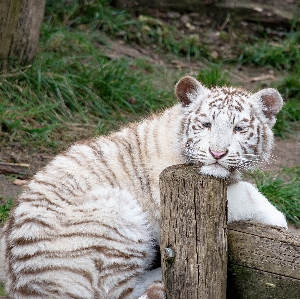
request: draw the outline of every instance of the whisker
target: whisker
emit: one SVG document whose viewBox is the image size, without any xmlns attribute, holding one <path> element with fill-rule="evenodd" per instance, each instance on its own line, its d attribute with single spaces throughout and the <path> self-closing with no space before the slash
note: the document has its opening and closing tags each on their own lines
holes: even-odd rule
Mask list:
<svg viewBox="0 0 300 299">
<path fill-rule="evenodd" d="M 247 156 L 252 157 L 260 157 L 258 155 L 252 154 L 242 154 L 242 156 L 246 156 L 247 158 Z"/>
</svg>

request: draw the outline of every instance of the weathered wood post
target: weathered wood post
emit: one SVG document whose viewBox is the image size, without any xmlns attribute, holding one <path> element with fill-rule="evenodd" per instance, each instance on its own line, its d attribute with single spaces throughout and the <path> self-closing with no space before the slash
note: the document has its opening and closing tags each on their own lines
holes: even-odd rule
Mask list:
<svg viewBox="0 0 300 299">
<path fill-rule="evenodd" d="M 163 278 L 166 288 L 167 299 L 226 299 L 227 255 L 227 199 L 225 182 L 220 179 L 200 175 L 197 167 L 182 165 L 175 165 L 164 170 L 160 176 L 161 204 L 161 243 Z M 166 251 L 165 247 L 171 249 Z"/>
</svg>

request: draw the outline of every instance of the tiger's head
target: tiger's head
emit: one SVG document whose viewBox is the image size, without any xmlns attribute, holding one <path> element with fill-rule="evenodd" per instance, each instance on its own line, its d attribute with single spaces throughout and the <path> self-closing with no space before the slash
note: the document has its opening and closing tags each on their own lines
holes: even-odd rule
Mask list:
<svg viewBox="0 0 300 299">
<path fill-rule="evenodd" d="M 264 89 L 254 94 L 251 94 L 243 89 L 231 87 L 217 87 L 209 89 L 200 84 L 195 78 L 187 76 L 181 79 L 176 85 L 175 92 L 179 100 L 183 115 L 184 115 L 181 129 L 183 146 L 183 154 L 187 162 L 200 166 L 200 173 L 224 178 L 235 175 L 243 170 L 256 168 L 263 162 L 269 159 L 273 145 L 273 137 L 272 128 L 276 121 L 275 117 L 282 107 L 283 101 L 278 91 L 271 88 Z"/>
</svg>

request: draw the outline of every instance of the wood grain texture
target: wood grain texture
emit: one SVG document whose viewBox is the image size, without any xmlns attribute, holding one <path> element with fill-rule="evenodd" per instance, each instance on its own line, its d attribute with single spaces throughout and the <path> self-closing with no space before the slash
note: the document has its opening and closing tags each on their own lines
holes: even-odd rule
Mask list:
<svg viewBox="0 0 300 299">
<path fill-rule="evenodd" d="M 163 278 L 166 288 L 167 298 L 186 299 L 186 298 L 217 299 L 225 298 L 226 294 L 227 250 L 226 221 L 227 216 L 226 187 L 223 180 L 199 175 L 197 167 L 182 165 L 177 165 L 168 168 L 162 172 L 160 177 L 161 199 L 161 252 L 167 247 L 173 248 L 176 257 L 170 262 L 166 262 L 162 257 Z"/>
<path fill-rule="evenodd" d="M 0 1 L 0 12 L 1 16 L 0 21 L 0 70 L 5 70 L 10 66 L 14 67 L 21 64 L 31 63 L 38 49 L 38 43 L 41 25 L 44 17 L 45 0 L 10 0 L 8 1 Z"/>
<path fill-rule="evenodd" d="M 300 236 L 297 236 L 282 228 L 265 225 L 248 221 L 232 223 L 228 227 L 228 251 L 229 255 L 228 278 L 228 299 L 254 299 L 258 298 L 279 299 L 300 299 Z"/>
<path fill-rule="evenodd" d="M 232 264 L 228 264 L 228 279 L 227 299 L 300 299 L 300 285 L 299 280 L 281 275 L 276 274 Z"/>
<path fill-rule="evenodd" d="M 29 164 L 13 163 L 4 162 L 0 162 L 0 174 L 29 174 L 30 172 L 30 166 Z"/>
</svg>

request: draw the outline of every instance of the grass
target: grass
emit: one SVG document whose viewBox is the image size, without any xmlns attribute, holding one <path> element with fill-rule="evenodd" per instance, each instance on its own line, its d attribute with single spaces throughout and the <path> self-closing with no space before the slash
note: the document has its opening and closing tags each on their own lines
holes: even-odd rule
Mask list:
<svg viewBox="0 0 300 299">
<path fill-rule="evenodd" d="M 0 282 L 0 296 L 5 296 L 6 295 L 4 285 L 3 286 Z"/>
<path fill-rule="evenodd" d="M 286 102 L 282 109 L 277 116 L 277 120 L 275 125 L 273 129 L 275 135 L 281 137 L 281 138 L 285 138 L 291 134 L 300 129 L 300 101 L 297 99 L 293 99 Z"/>
<path fill-rule="evenodd" d="M 2 205 L 0 205 L 0 223 L 3 222 L 8 218 L 10 210 L 11 210 L 13 203 L 12 199 L 7 199 L 5 203 Z M 0 200 L 3 201 L 3 199 Z"/>
<path fill-rule="evenodd" d="M 281 82 L 278 83 L 276 87 L 279 89 L 285 99 L 289 100 L 290 99 L 296 99 L 300 97 L 300 66 L 293 72 L 288 72 L 287 75 L 282 78 Z"/>
<path fill-rule="evenodd" d="M 208 68 L 201 69 L 198 74 L 196 78 L 207 87 L 210 88 L 216 86 L 231 85 L 229 76 L 230 77 L 228 72 L 222 70 L 222 66 L 221 64 L 217 64 L 211 63 Z"/>
<path fill-rule="evenodd" d="M 293 30 L 285 34 L 284 38 L 280 39 L 279 38 L 271 40 L 271 39 L 267 37 L 262 39 L 257 38 L 255 43 L 242 46 L 240 50 L 241 53 L 238 58 L 234 61 L 241 64 L 248 64 L 272 68 L 281 71 L 283 77 L 282 78 L 279 83 L 274 84 L 274 87 L 277 88 L 282 95 L 286 102 L 282 110 L 278 115 L 276 124 L 274 128 L 275 135 L 285 138 L 296 130 L 299 130 L 300 112 L 300 103 L 299 99 L 300 93 L 300 69 L 299 65 L 300 57 L 300 49 L 299 45 L 300 39 L 300 31 Z"/>
<path fill-rule="evenodd" d="M 300 226 L 300 167 L 297 166 L 292 168 L 283 168 L 280 172 L 276 174 L 272 173 L 257 173 L 253 175 L 256 184 L 259 190 L 280 210 L 286 215 L 288 221 L 297 225 Z"/>
<path fill-rule="evenodd" d="M 133 63 L 123 59 L 110 60 L 99 50 L 99 45 L 107 43 L 106 33 L 113 37 L 120 37 L 127 41 L 149 46 L 155 45 L 155 51 L 165 51 L 189 57 L 193 56 L 198 57 L 204 53 L 198 40 L 194 36 L 179 37 L 174 28 L 154 18 L 143 16 L 134 20 L 128 12 L 111 9 L 105 1 L 73 1 L 69 6 L 59 2 L 48 0 L 46 7 L 46 19 L 41 30 L 40 51 L 32 66 L 17 68 L 9 73 L 0 73 L 0 129 L 2 143 L 9 141 L 18 141 L 24 144 L 31 144 L 36 147 L 61 148 L 60 141 L 69 142 L 68 134 L 61 134 L 63 128 L 68 128 L 68 124 L 73 123 L 89 125 L 90 135 L 107 133 L 127 121 L 157 110 L 168 105 L 174 100 L 164 89 L 157 90 L 151 82 L 151 76 L 139 69 Z"/>
<path fill-rule="evenodd" d="M 281 70 L 293 71 L 298 67 L 298 63 L 300 58 L 300 50 L 299 46 L 300 36 L 300 31 L 296 31 L 294 32 L 286 33 L 285 38 L 272 40 L 266 38 L 264 39 L 257 39 L 256 43 L 250 45 L 246 45 L 241 48 L 241 54 L 237 60 L 243 64 L 251 64 L 261 66 L 269 66 Z"/>
<path fill-rule="evenodd" d="M 136 70 L 130 62 L 121 59 L 110 61 L 98 48 L 94 40 L 100 35 L 91 35 L 85 32 L 76 31 L 60 27 L 53 27 L 45 23 L 42 29 L 41 46 L 41 51 L 31 67 L 16 70 L 13 72 L 0 74 L 0 120 L 2 135 L 8 136 L 10 140 L 37 140 L 44 142 L 51 140 L 51 134 L 54 129 L 72 122 L 94 125 L 94 133 L 105 133 L 135 114 L 144 114 L 158 109 L 166 104 L 167 93 L 162 90 L 156 90 L 147 77 L 140 71 Z"/>
<path fill-rule="evenodd" d="M 292 31 L 285 34 L 284 39 L 276 39 L 270 40 L 270 38 L 258 39 L 254 44 L 242 46 L 240 56 L 234 61 L 243 64 L 248 64 L 272 68 L 281 71 L 283 77 L 282 78 L 279 83 L 274 84 L 274 87 L 277 88 L 282 95 L 286 102 L 282 110 L 278 115 L 276 124 L 274 128 L 275 135 L 285 138 L 290 134 L 300 129 L 299 120 L 300 122 L 300 102 L 299 98 L 300 94 L 300 69 L 299 65 L 300 57 L 300 49 L 299 45 L 300 39 L 300 31 Z"/>
<path fill-rule="evenodd" d="M 300 129 L 300 102 L 299 98 L 300 94 L 300 66 L 293 71 L 289 72 L 287 76 L 282 78 L 280 82 L 273 87 L 277 88 L 282 95 L 285 101 L 285 104 L 279 114 L 278 113 L 277 121 L 274 127 L 274 131 L 275 135 L 284 138 L 296 131 Z"/>
<path fill-rule="evenodd" d="M 69 7 L 55 0 L 47 0 L 46 13 L 47 18 L 52 20 L 56 23 L 62 23 L 68 26 L 76 27 L 80 26 L 90 31 L 99 30 L 107 34 L 112 37 L 120 38 L 129 43 L 134 43 L 145 46 L 150 46 L 154 52 L 168 52 L 177 55 L 189 58 L 194 57 L 194 58 L 209 57 L 208 51 L 200 40 L 198 36 L 193 34 L 187 35 L 181 33 L 173 26 L 166 23 L 159 19 L 150 16 L 142 15 L 136 18 L 124 10 L 120 10 L 114 9 L 108 5 L 109 1 L 105 0 L 93 1 L 73 1 Z"/>
</svg>

